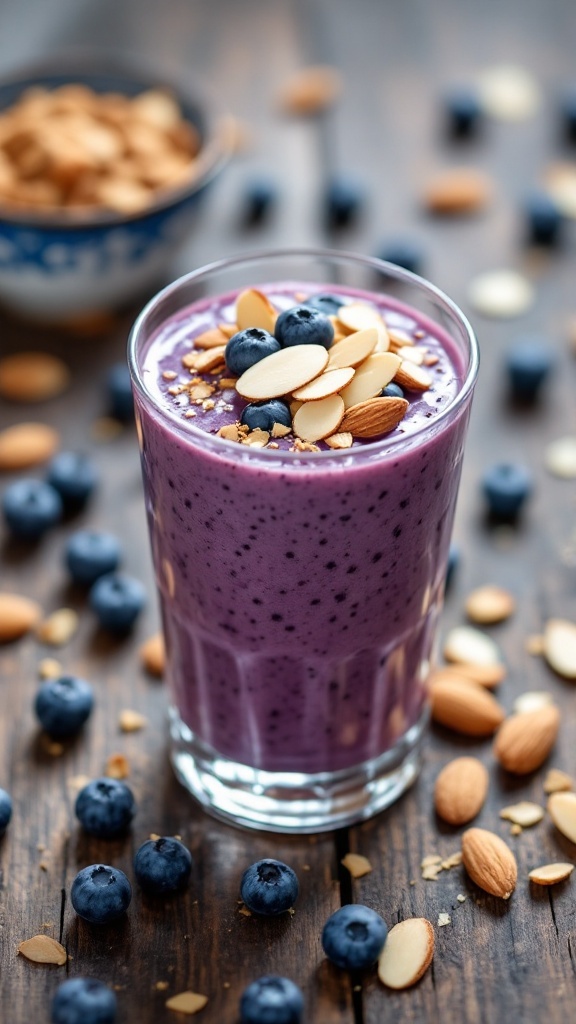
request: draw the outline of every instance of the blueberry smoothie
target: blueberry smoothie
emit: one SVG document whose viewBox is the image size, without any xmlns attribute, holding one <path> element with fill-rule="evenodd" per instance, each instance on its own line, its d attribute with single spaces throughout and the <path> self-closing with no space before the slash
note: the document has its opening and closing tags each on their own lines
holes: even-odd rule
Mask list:
<svg viewBox="0 0 576 1024">
<path fill-rule="evenodd" d="M 426 686 L 440 609 L 471 394 L 459 401 L 469 368 L 448 330 L 386 293 L 292 280 L 258 284 L 257 294 L 275 318 L 297 306 L 319 309 L 331 322 L 334 336 L 324 340 L 328 365 L 314 371 L 314 394 L 323 393 L 346 373 L 339 363 L 351 361 L 357 389 L 383 349 L 395 376 L 379 391 L 395 406 L 365 398 L 348 383 L 323 400 L 329 415 L 343 396 L 345 410 L 339 421 L 322 419 L 320 402 L 298 419 L 308 383 L 281 394 L 283 381 L 268 384 L 262 360 L 254 387 L 255 369 L 233 374 L 234 356 L 210 359 L 221 331 L 226 344 L 238 334 L 240 290 L 197 300 L 164 319 L 158 315 L 138 353 L 139 384 L 135 392 L 147 511 L 167 649 L 169 684 L 178 725 L 199 756 L 285 778 L 325 776 L 380 762 L 392 770 L 417 740 L 426 716 Z M 385 326 L 368 356 L 333 357 L 339 345 L 361 346 L 377 315 Z M 276 402 L 290 410 L 259 427 L 245 412 L 246 407 Z M 260 387 L 265 401 L 250 399 Z"/>
</svg>

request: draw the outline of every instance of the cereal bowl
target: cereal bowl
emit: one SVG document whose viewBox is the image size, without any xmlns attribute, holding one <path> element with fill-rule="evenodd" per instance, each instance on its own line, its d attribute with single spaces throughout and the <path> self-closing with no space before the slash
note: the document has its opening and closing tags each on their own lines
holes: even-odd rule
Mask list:
<svg viewBox="0 0 576 1024">
<path fill-rule="evenodd" d="M 115 310 L 145 296 L 169 275 L 171 264 L 192 231 L 203 196 L 229 157 L 229 132 L 195 88 L 128 64 L 79 59 L 42 64 L 0 83 L 0 304 L 13 312 L 47 322 L 63 322 Z"/>
</svg>

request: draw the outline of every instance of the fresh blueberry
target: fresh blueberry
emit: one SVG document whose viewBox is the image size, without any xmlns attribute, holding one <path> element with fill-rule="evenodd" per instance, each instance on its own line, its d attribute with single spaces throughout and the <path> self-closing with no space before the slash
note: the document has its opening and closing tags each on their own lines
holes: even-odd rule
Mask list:
<svg viewBox="0 0 576 1024">
<path fill-rule="evenodd" d="M 292 418 L 289 406 L 279 398 L 266 401 L 248 404 L 243 410 L 241 416 L 241 423 L 247 426 L 252 430 L 259 428 L 266 431 L 271 431 L 275 423 L 292 428 Z"/>
<path fill-rule="evenodd" d="M 344 300 L 339 296 L 328 293 L 318 293 L 305 300 L 305 305 L 312 308 L 317 309 L 326 316 L 337 316 L 338 312 L 344 303 Z"/>
<path fill-rule="evenodd" d="M 278 316 L 275 327 L 275 335 L 280 345 L 284 348 L 302 344 L 315 344 L 323 346 L 328 349 L 332 344 L 334 336 L 334 329 L 331 321 L 319 310 L 307 305 L 300 305 L 285 310 Z"/>
<path fill-rule="evenodd" d="M 161 837 L 155 840 L 146 840 L 138 850 L 134 859 L 134 871 L 137 880 L 142 889 L 148 893 L 155 895 L 171 892 L 183 888 L 189 880 L 192 868 L 192 857 L 186 846 L 177 839 L 169 837 Z"/>
<path fill-rule="evenodd" d="M 382 389 L 381 394 L 382 397 L 404 398 L 405 396 L 403 389 L 397 384 L 391 382 Z"/>
<path fill-rule="evenodd" d="M 109 409 L 112 416 L 122 422 L 131 422 L 134 417 L 134 405 L 130 374 L 128 367 L 125 363 L 118 363 L 111 368 L 107 377 L 107 392 Z"/>
<path fill-rule="evenodd" d="M 444 103 L 448 132 L 454 138 L 468 138 L 475 134 L 482 122 L 483 113 L 479 94 L 474 88 L 462 86 L 452 90 L 446 95 Z"/>
<path fill-rule="evenodd" d="M 114 838 L 124 833 L 133 819 L 136 809 L 134 797 L 131 790 L 124 782 L 107 777 L 93 780 L 81 789 L 75 801 L 75 813 L 83 828 L 88 834 L 105 839 Z"/>
<path fill-rule="evenodd" d="M 91 588 L 89 594 L 90 605 L 102 627 L 116 633 L 124 633 L 130 629 L 144 606 L 146 598 L 144 586 L 137 580 L 124 574 L 111 573 L 98 578 Z"/>
<path fill-rule="evenodd" d="M 243 223 L 252 226 L 261 224 L 268 216 L 277 202 L 278 196 L 277 189 L 274 183 L 268 179 L 258 178 L 250 181 L 246 184 L 242 200 L 243 214 Z"/>
<path fill-rule="evenodd" d="M 527 242 L 534 244 L 551 247 L 557 246 L 560 241 L 564 224 L 564 218 L 556 202 L 544 192 L 533 192 L 524 202 L 524 215 L 526 223 Z"/>
<path fill-rule="evenodd" d="M 107 865 L 93 864 L 79 871 L 71 886 L 71 903 L 78 916 L 93 924 L 105 924 L 121 916 L 127 909 L 131 900 L 132 892 L 129 880 L 121 870 Z"/>
<path fill-rule="evenodd" d="M 445 580 L 445 590 L 447 591 L 451 584 L 460 559 L 460 552 L 458 547 L 453 543 L 450 544 Z"/>
<path fill-rule="evenodd" d="M 554 360 L 550 347 L 546 343 L 535 338 L 520 339 L 509 348 L 506 357 L 506 367 L 511 394 L 514 398 L 524 402 L 531 402 L 535 401 L 542 386 L 551 371 Z"/>
<path fill-rule="evenodd" d="M 514 463 L 501 463 L 492 465 L 485 473 L 482 480 L 482 489 L 487 502 L 491 515 L 498 519 L 513 520 L 519 513 L 522 506 L 530 494 L 533 486 L 531 474 L 524 466 Z"/>
<path fill-rule="evenodd" d="M 239 376 L 256 363 L 280 349 L 280 344 L 272 334 L 260 328 L 255 327 L 245 329 L 233 335 L 228 341 L 225 351 L 225 358 L 228 369 L 232 374 Z"/>
<path fill-rule="evenodd" d="M 0 788 L 0 837 L 4 835 L 12 815 L 12 801 L 10 795 L 5 790 Z"/>
<path fill-rule="evenodd" d="M 383 919 L 373 910 L 361 904 L 348 904 L 336 911 L 327 921 L 322 932 L 322 946 L 327 957 L 338 967 L 351 970 L 361 970 L 372 966 L 378 958 L 385 944 L 388 929 Z"/>
<path fill-rule="evenodd" d="M 418 244 L 407 239 L 397 239 L 383 245 L 377 254 L 378 258 L 407 270 L 415 274 L 421 274 L 423 269 L 424 257 L 421 247 Z"/>
<path fill-rule="evenodd" d="M 69 979 L 61 984 L 56 991 L 51 1004 L 51 1024 L 112 1024 L 116 1021 L 117 1001 L 115 993 L 103 983 L 92 978 L 78 977 Z"/>
<path fill-rule="evenodd" d="M 298 986 L 289 979 L 279 976 L 264 976 L 251 983 L 243 992 L 240 1003 L 240 1024 L 300 1024 L 304 1008 L 304 1001 L 302 992 Z"/>
<path fill-rule="evenodd" d="M 571 143 L 576 142 L 576 84 L 566 90 L 560 101 L 560 110 L 563 130 L 566 140 Z"/>
<path fill-rule="evenodd" d="M 36 715 L 43 729 L 51 736 L 58 739 L 73 736 L 80 730 L 91 714 L 94 703 L 93 690 L 90 684 L 81 678 L 69 675 L 64 675 L 44 681 L 36 695 L 34 706 Z"/>
<path fill-rule="evenodd" d="M 7 526 L 13 535 L 25 539 L 36 539 L 40 537 L 61 519 L 63 512 L 63 505 L 60 495 L 50 484 L 31 478 L 23 478 L 6 487 L 2 500 L 2 509 Z"/>
<path fill-rule="evenodd" d="M 299 890 L 298 878 L 292 868 L 282 862 L 272 859 L 264 859 L 251 865 L 243 874 L 240 887 L 240 892 L 242 899 L 248 908 L 256 913 L 269 916 L 281 914 L 292 907 L 297 898 Z"/>
<path fill-rule="evenodd" d="M 329 230 L 335 230 L 350 226 L 357 220 L 365 201 L 364 189 L 359 182 L 348 176 L 338 176 L 330 180 L 326 186 L 323 205 L 325 227 Z"/>
<path fill-rule="evenodd" d="M 48 465 L 47 476 L 47 481 L 59 494 L 66 508 L 78 509 L 84 506 L 93 492 L 98 482 L 98 474 L 92 460 L 86 455 L 78 452 L 66 451 L 56 455 Z"/>
<path fill-rule="evenodd" d="M 121 559 L 121 547 L 119 542 L 113 535 L 103 531 L 85 530 L 80 530 L 71 534 L 68 539 L 65 550 L 65 563 L 72 580 L 76 583 L 83 585 L 91 585 L 100 577 L 115 571 Z"/>
</svg>

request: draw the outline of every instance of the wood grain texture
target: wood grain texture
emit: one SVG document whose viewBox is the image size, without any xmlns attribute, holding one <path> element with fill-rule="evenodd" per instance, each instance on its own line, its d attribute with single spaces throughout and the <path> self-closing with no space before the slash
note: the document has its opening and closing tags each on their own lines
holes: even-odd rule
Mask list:
<svg viewBox="0 0 576 1024">
<path fill-rule="evenodd" d="M 208 1024 L 236 1024 L 239 993 L 252 978 L 269 971 L 287 974 L 304 987 L 308 1024 L 376 1024 L 388 1018 L 403 1024 L 499 1024 L 510 1019 L 561 1024 L 573 1010 L 575 882 L 544 889 L 529 885 L 526 874 L 539 863 L 576 858 L 576 849 L 545 822 L 513 838 L 498 809 L 521 798 L 543 803 L 543 771 L 516 780 L 497 768 L 488 742 L 472 742 L 433 728 L 421 778 L 407 795 L 375 820 L 334 836 L 291 839 L 240 832 L 207 818 L 179 787 L 168 764 L 164 689 L 138 666 L 137 649 L 158 623 L 134 434 L 129 428 L 107 444 L 94 441 L 92 425 L 105 412 L 102 383 L 107 367 L 123 357 L 131 312 L 94 338 L 63 334 L 1 318 L 1 352 L 37 347 L 63 356 L 73 372 L 73 386 L 62 400 L 36 407 L 33 414 L 61 430 L 64 446 L 91 451 L 101 472 L 102 484 L 89 510 L 55 530 L 38 545 L 17 544 L 0 532 L 0 587 L 36 598 L 47 612 L 69 603 L 81 612 L 80 631 L 62 652 L 42 647 L 31 637 L 0 649 L 0 780 L 16 801 L 13 821 L 0 846 L 0 1018 L 10 1024 L 47 1023 L 49 999 L 65 973 L 94 975 L 118 987 L 119 1024 L 162 1024 L 185 1019 L 164 1009 L 166 997 L 189 987 L 211 1000 L 197 1019 Z M 0 46 L 0 66 L 90 41 L 103 51 L 113 34 L 118 47 L 205 78 L 224 106 L 251 125 L 252 146 L 236 159 L 208 201 L 200 227 L 180 259 L 179 271 L 248 248 L 325 242 L 370 253 L 399 235 L 419 239 L 426 255 L 425 273 L 471 312 L 465 294 L 470 277 L 482 270 L 509 264 L 526 272 L 538 287 L 534 311 L 510 323 L 473 318 L 481 341 L 482 361 L 455 528 L 462 559 L 443 615 L 442 630 L 463 621 L 463 598 L 476 585 L 491 582 L 510 588 L 519 604 L 511 621 L 489 630 L 501 645 L 509 671 L 498 696 L 509 711 L 516 695 L 530 689 L 549 689 L 564 712 L 560 738 L 549 763 L 575 775 L 574 689 L 526 652 L 525 641 L 553 614 L 576 620 L 574 484 L 551 478 L 542 467 L 545 444 L 576 428 L 576 365 L 566 347 L 566 323 L 574 312 L 573 282 L 576 263 L 571 225 L 561 254 L 538 253 L 522 244 L 521 201 L 548 161 L 574 156 L 560 144 L 555 102 L 559 90 L 573 75 L 574 10 L 566 0 L 549 8 L 540 0 L 511 0 L 483 5 L 449 0 L 383 5 L 380 0 L 289 0 L 269 5 L 261 0 L 194 2 L 84 4 L 71 19 L 62 0 L 36 8 L 28 27 L 15 0 L 8 0 Z M 479 892 L 459 866 L 443 873 L 436 882 L 421 880 L 420 860 L 429 853 L 451 854 L 459 848 L 460 833 L 434 818 L 433 781 L 447 760 L 464 753 L 480 757 L 490 770 L 489 797 L 475 824 L 494 830 L 511 844 L 519 863 L 519 887 L 507 904 Z M 342 901 L 363 901 L 381 912 L 390 926 L 408 916 L 427 916 L 436 928 L 436 953 L 432 967 L 412 991 L 391 993 L 370 972 L 352 980 L 326 963 L 319 941 L 323 923 Z M 151 832 L 181 835 L 195 856 L 191 890 L 173 900 L 153 901 L 136 890 L 126 921 L 101 929 L 87 927 L 71 910 L 70 884 L 78 868 L 101 859 L 131 873 L 132 853 Z M 67 585 L 61 557 L 67 534 L 82 524 L 111 530 L 124 541 L 126 569 L 145 580 L 150 605 L 130 640 L 114 643 L 95 629 L 83 595 Z M 529 122 L 515 125 L 489 123 L 478 140 L 456 147 L 443 135 L 439 98 L 448 84 L 469 80 L 487 64 L 512 61 L 530 68 L 544 88 L 544 110 Z M 82 735 L 55 758 L 41 743 L 32 711 L 39 659 L 50 653 L 95 684 L 97 709 Z M 114 843 L 90 840 L 79 832 L 73 812 L 76 776 L 98 776 L 111 753 L 125 753 L 139 810 L 129 837 Z M 447 222 L 424 215 L 419 198 L 431 172 L 458 163 L 479 167 L 497 181 L 496 202 L 482 217 Z M 238 880 L 249 862 L 271 854 L 295 867 L 302 886 L 294 917 L 262 921 L 239 914 Z M 317 123 L 279 117 L 273 98 L 287 73 L 308 62 L 334 62 L 342 70 L 346 88 L 340 106 Z M 523 333 L 543 333 L 557 356 L 555 376 L 537 409 L 527 412 L 508 403 L 501 358 L 509 342 Z M 517 529 L 502 529 L 486 523 L 478 493 L 481 472 L 500 458 L 525 461 L 535 477 L 534 495 Z M 367 215 L 350 230 L 328 237 L 317 208 L 324 183 L 335 170 L 358 175 L 367 184 Z M 271 222 L 248 234 L 239 228 L 238 201 L 247 176 L 266 172 L 279 183 L 280 201 Z M 15 952 L 19 942 L 41 931 L 63 941 L 72 959 L 61 969 L 28 963 Z M 339 862 L 348 849 L 366 855 L 373 872 L 353 883 Z M 121 734 L 117 715 L 126 706 L 144 713 L 149 723 L 140 733 Z M 0 403 L 0 427 L 23 419 L 23 407 Z M 451 925 L 436 927 L 441 912 L 451 914 Z"/>
</svg>

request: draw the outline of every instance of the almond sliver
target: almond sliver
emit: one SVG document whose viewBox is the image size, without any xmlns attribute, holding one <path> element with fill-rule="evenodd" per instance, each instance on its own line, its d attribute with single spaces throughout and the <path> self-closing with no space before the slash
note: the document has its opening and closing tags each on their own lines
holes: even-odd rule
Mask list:
<svg viewBox="0 0 576 1024">
<path fill-rule="evenodd" d="M 338 311 L 337 318 L 338 322 L 348 331 L 355 332 L 361 331 L 369 327 L 382 328 L 386 331 L 386 326 L 382 316 L 377 310 L 365 303 L 361 302 L 354 302 L 342 305 Z"/>
<path fill-rule="evenodd" d="M 383 388 L 392 380 L 400 364 L 400 360 L 398 356 L 390 352 L 375 352 L 367 358 L 358 368 L 353 379 L 341 393 L 346 409 L 365 401 L 378 396 Z"/>
<path fill-rule="evenodd" d="M 275 309 L 267 297 L 260 291 L 253 289 L 247 289 L 238 296 L 236 304 L 236 318 L 239 331 L 249 328 L 259 328 L 273 333 L 277 315 Z"/>
<path fill-rule="evenodd" d="M 236 382 L 236 389 L 242 397 L 252 400 L 264 400 L 289 394 L 313 380 L 324 370 L 328 362 L 328 351 L 321 345 L 305 344 L 285 348 L 273 353 L 251 366 Z"/>
<path fill-rule="evenodd" d="M 304 403 L 295 414 L 293 421 L 293 430 L 295 435 L 306 441 L 315 442 L 333 434 L 337 431 L 344 414 L 344 404 L 342 398 L 338 395 L 332 395 L 318 401 Z"/>
<path fill-rule="evenodd" d="M 357 331 L 331 347 L 329 354 L 328 366 L 330 370 L 343 367 L 358 367 L 374 351 L 378 342 L 378 333 L 376 328 L 370 327 Z"/>
<path fill-rule="evenodd" d="M 398 990 L 407 988 L 419 981 L 431 963 L 434 952 L 434 930 L 430 922 L 424 918 L 411 918 L 403 921 L 393 927 L 388 934 L 386 942 L 378 962 L 378 977 L 383 984 L 390 988 Z"/>
<path fill-rule="evenodd" d="M 529 879 L 536 884 L 544 886 L 552 885 L 565 880 L 569 877 L 574 869 L 574 864 L 559 862 L 545 865 L 532 869 L 529 873 Z"/>
<path fill-rule="evenodd" d="M 355 372 L 351 366 L 338 369 L 328 370 L 307 384 L 293 392 L 293 399 L 303 402 L 316 401 L 342 391 L 348 385 L 354 376 Z"/>
</svg>

